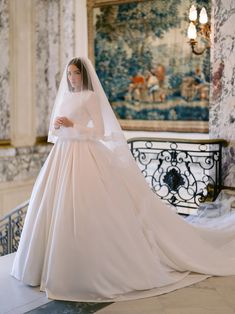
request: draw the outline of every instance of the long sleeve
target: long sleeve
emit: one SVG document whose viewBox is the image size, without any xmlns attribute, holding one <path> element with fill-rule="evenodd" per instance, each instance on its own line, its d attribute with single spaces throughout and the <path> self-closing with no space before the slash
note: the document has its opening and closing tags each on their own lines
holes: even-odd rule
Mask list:
<svg viewBox="0 0 235 314">
<path fill-rule="evenodd" d="M 104 126 L 103 119 L 100 106 L 98 102 L 94 93 L 92 93 L 89 98 L 86 107 L 88 113 L 93 125 L 93 135 L 98 136 L 104 136 Z"/>
<path fill-rule="evenodd" d="M 93 138 L 100 139 L 104 137 L 104 126 L 103 119 L 99 103 L 97 100 L 95 93 L 91 91 L 88 91 L 83 94 L 76 95 L 72 95 L 61 107 L 60 111 L 57 115 L 66 117 L 73 122 L 73 127 L 62 127 L 53 130 L 53 135 L 60 137 L 67 138 Z"/>
<path fill-rule="evenodd" d="M 90 93 L 90 94 L 86 100 L 83 105 L 84 113 L 82 121 L 76 122 L 74 124 L 74 129 L 78 130 L 79 133 L 85 135 L 85 134 L 94 137 L 103 137 L 104 135 L 104 125 L 101 110 L 98 102 L 94 93 Z"/>
</svg>

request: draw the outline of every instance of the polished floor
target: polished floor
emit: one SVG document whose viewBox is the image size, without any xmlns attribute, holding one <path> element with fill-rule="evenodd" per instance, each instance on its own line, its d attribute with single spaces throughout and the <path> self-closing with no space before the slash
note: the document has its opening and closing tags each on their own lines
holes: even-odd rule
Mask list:
<svg viewBox="0 0 235 314">
<path fill-rule="evenodd" d="M 19 314 L 23 313 L 40 314 L 58 314 L 62 313 L 71 314 L 89 314 L 93 313 L 102 314 L 230 314 L 235 313 L 235 277 L 212 277 L 194 285 L 164 295 L 140 300 L 120 302 L 109 304 L 105 304 L 66 302 L 48 300 L 45 295 L 36 288 L 31 288 L 20 283 L 9 275 L 13 260 L 15 254 L 11 254 L 0 258 L 0 314 Z"/>
<path fill-rule="evenodd" d="M 0 314 L 6 313 L 11 314 L 18 314 L 24 313 L 30 310 L 49 302 L 44 293 L 41 293 L 38 288 L 34 288 L 24 285 L 18 281 L 13 278 L 10 274 L 11 269 L 15 253 L 0 257 Z"/>
<path fill-rule="evenodd" d="M 212 277 L 194 285 L 160 296 L 133 301 L 114 303 L 97 312 L 97 314 L 230 314 L 235 313 L 235 277 Z"/>
<path fill-rule="evenodd" d="M 58 301 L 53 301 L 48 303 L 37 308 L 27 312 L 27 314 L 42 314 L 40 313 L 47 314 L 57 314 L 61 313 L 68 314 L 89 314 L 96 313 L 101 309 L 108 306 L 111 303 L 92 303 L 78 302 Z"/>
</svg>

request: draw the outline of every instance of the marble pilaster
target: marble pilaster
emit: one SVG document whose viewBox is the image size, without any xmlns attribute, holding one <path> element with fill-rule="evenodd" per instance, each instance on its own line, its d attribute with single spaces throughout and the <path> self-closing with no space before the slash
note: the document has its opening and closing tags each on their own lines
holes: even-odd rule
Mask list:
<svg viewBox="0 0 235 314">
<path fill-rule="evenodd" d="M 60 16 L 60 0 L 45 1 L 41 0 L 35 0 L 35 18 L 36 22 L 35 39 L 35 64 L 36 78 L 35 76 L 36 86 L 35 96 L 36 102 L 36 114 L 37 136 L 46 136 L 48 131 L 49 120 L 51 109 L 53 105 L 60 78 L 60 64 L 59 60 L 60 52 L 60 38 L 59 40 L 60 28 L 59 22 Z"/>
<path fill-rule="evenodd" d="M 44 134 L 47 134 L 51 112 L 59 85 L 62 73 L 60 66 L 59 54 L 60 40 L 59 41 L 60 31 L 59 19 L 60 13 L 60 2 L 57 0 L 49 1 L 48 6 L 48 25 L 51 27 L 48 27 L 48 88 L 47 111 L 47 115 L 45 118 L 46 124 L 46 128 Z"/>
<path fill-rule="evenodd" d="M 10 114 L 9 93 L 9 26 L 10 28 L 9 21 L 9 0 L 0 0 L 0 47 L 1 55 L 0 78 L 0 140 L 5 140 L 10 138 Z"/>
<path fill-rule="evenodd" d="M 225 185 L 230 186 L 235 186 L 235 107 L 234 103 L 235 91 L 235 25 L 235 2 L 232 0 L 213 0 L 213 6 L 214 27 L 213 34 L 214 40 L 212 50 L 212 84 L 211 93 L 210 116 L 210 136 L 213 138 L 223 138 L 230 142 L 229 147 L 224 150 L 223 163 L 223 170 Z"/>
<path fill-rule="evenodd" d="M 74 40 L 74 23 L 75 16 L 74 9 L 75 5 L 74 0 L 64 1 L 66 0 L 50 0 L 52 1 L 35 0 L 36 11 L 36 32 L 35 36 L 36 48 L 36 60 L 35 64 L 36 68 L 36 110 L 37 132 L 37 136 L 46 136 L 47 134 L 51 110 L 53 106 L 59 84 L 65 65 L 74 54 L 74 49 L 75 45 Z"/>
<path fill-rule="evenodd" d="M 35 6 L 35 53 L 35 91 L 36 113 L 36 128 L 37 136 L 42 136 L 46 135 L 47 126 L 45 119 L 47 117 L 48 99 L 48 13 L 48 2 L 41 0 L 37 0 L 34 2 Z"/>
<path fill-rule="evenodd" d="M 74 36 L 75 18 L 75 7 L 74 0 L 61 0 L 60 3 L 60 60 L 61 68 L 63 69 L 70 58 L 74 57 L 75 53 L 75 40 Z"/>
</svg>

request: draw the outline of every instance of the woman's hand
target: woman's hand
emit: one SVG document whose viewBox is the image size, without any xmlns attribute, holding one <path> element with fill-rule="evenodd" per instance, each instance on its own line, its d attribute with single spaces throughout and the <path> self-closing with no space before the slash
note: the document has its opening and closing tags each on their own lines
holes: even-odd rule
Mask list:
<svg viewBox="0 0 235 314">
<path fill-rule="evenodd" d="M 74 123 L 73 125 L 73 122 L 66 117 L 56 117 L 55 122 L 54 120 L 54 125 L 55 129 L 59 129 L 61 126 L 68 127 L 73 127 Z"/>
</svg>

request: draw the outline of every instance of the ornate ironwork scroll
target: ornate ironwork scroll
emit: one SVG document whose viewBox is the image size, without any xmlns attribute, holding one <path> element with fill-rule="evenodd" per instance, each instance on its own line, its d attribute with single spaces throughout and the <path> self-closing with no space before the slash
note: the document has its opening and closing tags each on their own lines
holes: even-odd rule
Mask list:
<svg viewBox="0 0 235 314">
<path fill-rule="evenodd" d="M 28 201 L 19 206 L 15 209 L 9 214 L 2 219 L 0 221 L 0 256 L 2 256 L 16 251 L 17 250 L 21 234 L 23 227 L 24 221 L 26 214 L 28 205 Z"/>
<path fill-rule="evenodd" d="M 175 206 L 179 213 L 192 213 L 192 210 L 198 207 L 200 203 L 208 199 L 213 200 L 217 197 L 222 187 L 221 163 L 222 153 L 222 147 L 227 142 L 223 140 L 191 140 L 173 139 L 151 138 L 133 138 L 128 140 L 128 143 L 133 156 L 151 188 L 160 198 L 166 201 L 171 205 Z"/>
</svg>

